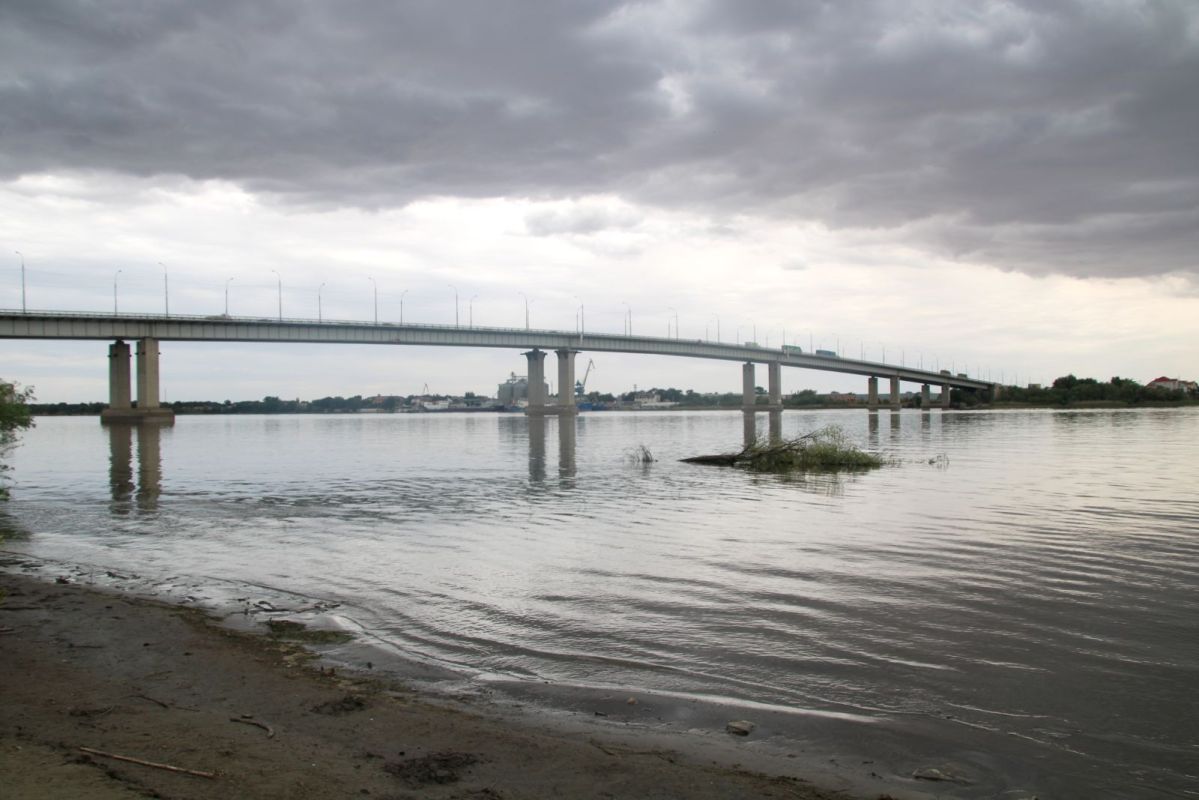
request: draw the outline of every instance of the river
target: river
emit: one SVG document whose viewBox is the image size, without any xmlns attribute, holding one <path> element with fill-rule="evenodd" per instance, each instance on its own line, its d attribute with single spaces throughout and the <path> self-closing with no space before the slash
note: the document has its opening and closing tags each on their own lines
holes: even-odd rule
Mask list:
<svg viewBox="0 0 1199 800">
<path fill-rule="evenodd" d="M 755 720 L 757 740 L 899 776 L 932 766 L 970 783 L 938 783 L 943 796 L 1155 798 L 1199 795 L 1199 415 L 1194 408 L 1140 410 L 961 412 L 786 412 L 781 426 L 788 437 L 832 424 L 891 463 L 866 473 L 771 476 L 679 463 L 678 458 L 739 448 L 744 432 L 740 412 L 586 413 L 572 423 L 493 414 L 182 417 L 164 430 L 105 429 L 93 418 L 42 418 L 8 457 L 15 480 L 2 523 L 18 536 L 3 547 L 11 553 L 110 571 L 216 598 L 224 587 L 270 587 L 339 604 L 341 617 L 396 654 L 461 675 L 464 681 L 568 706 L 641 693 L 668 710 L 661 724 L 693 729 L 705 718 Z M 651 464 L 633 457 L 642 444 L 655 456 Z"/>
</svg>

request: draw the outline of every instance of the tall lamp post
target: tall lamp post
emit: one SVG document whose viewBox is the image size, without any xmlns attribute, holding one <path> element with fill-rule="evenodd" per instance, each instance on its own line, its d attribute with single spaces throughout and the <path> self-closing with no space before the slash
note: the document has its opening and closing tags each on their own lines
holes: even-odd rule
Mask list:
<svg viewBox="0 0 1199 800">
<path fill-rule="evenodd" d="M 519 296 L 520 294 L 524 300 L 525 320 L 525 327 L 528 331 L 530 327 L 529 308 L 529 302 L 527 296 L 522 292 L 518 292 Z"/>
<path fill-rule="evenodd" d="M 378 302 L 377 283 L 373 277 L 368 276 L 368 278 L 372 283 L 373 287 L 374 309 L 374 323 L 378 325 Z"/>
<path fill-rule="evenodd" d="M 276 270 L 272 269 L 271 272 L 276 274 L 278 287 L 278 320 L 282 322 L 282 291 L 281 276 Z"/>
<path fill-rule="evenodd" d="M 720 319 L 718 315 L 714 315 L 716 324 L 716 335 L 717 343 L 720 343 L 721 339 L 720 328 Z"/>
<path fill-rule="evenodd" d="M 229 283 L 235 278 L 231 277 L 226 280 L 225 289 L 225 308 L 224 313 L 225 317 L 229 317 Z"/>
<path fill-rule="evenodd" d="M 626 309 L 625 322 L 625 329 L 627 337 L 632 335 L 632 321 L 631 308 L 626 301 L 622 301 L 622 305 L 624 305 Z"/>
<path fill-rule="evenodd" d="M 20 256 L 21 262 L 21 287 L 22 309 L 22 313 L 26 313 L 26 289 L 25 266 L 23 255 L 20 251 L 13 251 Z"/>
<path fill-rule="evenodd" d="M 401 293 L 400 298 L 400 325 L 404 325 L 404 310 L 403 312 L 404 297 L 408 290 L 404 289 Z"/>
<path fill-rule="evenodd" d="M 677 340 L 679 337 L 679 323 L 677 310 L 671 307 L 667 309 L 674 313 L 675 331 L 675 339 Z"/>
<path fill-rule="evenodd" d="M 455 286 L 451 285 L 447 285 L 452 289 L 454 293 L 455 311 L 455 327 L 459 327 L 459 299 L 458 292 Z"/>
<path fill-rule="evenodd" d="M 473 328 L 473 300 L 478 298 L 478 294 L 472 296 L 468 302 L 468 327 Z"/>
<path fill-rule="evenodd" d="M 118 314 L 118 278 L 122 271 L 121 269 L 117 269 L 114 275 L 113 289 L 114 305 L 114 316 Z"/>
<path fill-rule="evenodd" d="M 163 269 L 164 273 L 164 315 L 169 317 L 169 300 L 168 281 L 167 268 L 162 262 L 158 262 Z"/>
<path fill-rule="evenodd" d="M 322 293 L 323 287 L 327 284 L 323 282 L 318 288 L 318 322 L 323 322 L 322 297 Z"/>
</svg>

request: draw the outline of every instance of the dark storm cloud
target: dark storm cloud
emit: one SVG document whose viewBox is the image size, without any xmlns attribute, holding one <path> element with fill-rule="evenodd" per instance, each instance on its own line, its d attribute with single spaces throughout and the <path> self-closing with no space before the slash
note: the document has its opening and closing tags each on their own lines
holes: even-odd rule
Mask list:
<svg viewBox="0 0 1199 800">
<path fill-rule="evenodd" d="M 388 206 L 437 195 L 557 198 L 609 192 L 639 202 L 716 214 L 758 214 L 846 227 L 896 228 L 896 236 L 958 257 L 1033 272 L 1113 276 L 1199 270 L 1199 5 L 1186 0 L 1151 2 L 729 2 L 725 3 L 339 2 L 10 1 L 0 5 L 0 175 L 71 169 L 218 178 L 303 203 Z M 602 215 L 532 218 L 530 230 L 549 233 L 603 224 Z"/>
</svg>

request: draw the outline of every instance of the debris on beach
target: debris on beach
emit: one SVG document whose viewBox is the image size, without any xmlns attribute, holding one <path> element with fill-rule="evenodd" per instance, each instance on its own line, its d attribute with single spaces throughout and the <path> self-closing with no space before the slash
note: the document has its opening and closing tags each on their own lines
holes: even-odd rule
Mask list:
<svg viewBox="0 0 1199 800">
<path fill-rule="evenodd" d="M 756 727 L 754 723 L 746 720 L 735 720 L 727 723 L 725 729 L 728 733 L 740 736 L 748 736 Z"/>
<path fill-rule="evenodd" d="M 820 470 L 825 471 L 871 469 L 883 466 L 884 460 L 877 455 L 861 450 L 853 443 L 839 426 L 828 426 L 798 437 L 771 442 L 755 440 L 738 452 L 685 458 L 681 461 L 688 463 L 738 467 L 757 472 L 786 472 L 796 470 Z"/>
</svg>

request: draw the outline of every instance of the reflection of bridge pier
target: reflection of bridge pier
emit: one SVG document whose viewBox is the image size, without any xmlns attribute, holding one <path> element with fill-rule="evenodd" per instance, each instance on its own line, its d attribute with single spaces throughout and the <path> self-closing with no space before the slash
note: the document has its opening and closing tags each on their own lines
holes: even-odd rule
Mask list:
<svg viewBox="0 0 1199 800">
<path fill-rule="evenodd" d="M 101 423 L 118 423 L 131 424 L 146 423 L 171 424 L 174 420 L 174 411 L 160 406 L 159 349 L 158 339 L 142 338 L 137 341 L 137 402 L 135 407 L 132 402 L 130 379 L 130 348 L 127 343 L 119 339 L 109 347 L 109 370 L 110 398 L 109 407 L 101 412 Z"/>
<path fill-rule="evenodd" d="M 130 500 L 135 499 L 139 509 L 143 511 L 156 511 L 161 490 L 162 469 L 161 452 L 161 427 L 157 425 L 147 425 L 124 422 L 110 422 L 105 425 L 108 432 L 110 449 L 109 480 L 113 509 L 116 513 L 128 513 Z M 135 484 L 133 464 L 133 439 L 135 429 L 137 437 L 137 479 Z"/>
<path fill-rule="evenodd" d="M 767 441 L 771 444 L 779 444 L 782 440 L 782 408 L 777 409 L 761 409 L 768 411 L 767 418 Z M 748 447 L 758 441 L 757 426 L 757 415 L 752 411 L 743 411 L 743 446 Z"/>
<path fill-rule="evenodd" d="M 546 452 L 547 426 L 552 424 L 545 416 L 535 414 L 527 416 L 529 454 L 528 459 L 529 479 L 531 483 L 544 483 L 547 471 Z M 576 459 L 577 439 L 577 417 L 573 415 L 562 415 L 556 422 L 558 441 L 558 471 L 560 479 L 573 479 L 577 473 Z"/>
</svg>

